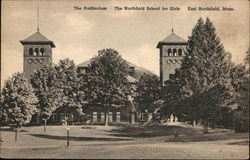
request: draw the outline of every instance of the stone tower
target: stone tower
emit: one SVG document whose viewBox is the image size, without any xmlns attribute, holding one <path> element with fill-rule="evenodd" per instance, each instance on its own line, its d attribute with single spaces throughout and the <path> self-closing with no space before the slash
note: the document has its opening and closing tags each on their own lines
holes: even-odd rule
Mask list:
<svg viewBox="0 0 250 160">
<path fill-rule="evenodd" d="M 19 42 L 24 46 L 23 55 L 23 70 L 27 79 L 29 80 L 30 79 L 32 74 L 38 69 L 39 69 L 45 65 L 51 65 L 52 63 L 52 48 L 56 47 L 55 46 L 53 42 L 53 41 L 48 40 L 47 38 L 38 31 L 29 37 Z"/>
<path fill-rule="evenodd" d="M 172 33 L 163 40 L 158 43 L 157 48 L 161 49 L 160 50 L 160 80 L 163 86 L 164 84 L 164 82 L 169 79 L 169 74 L 174 74 L 176 68 L 179 68 L 184 56 L 186 55 L 186 50 L 187 42 L 182 38 L 175 34 L 172 29 Z"/>
</svg>

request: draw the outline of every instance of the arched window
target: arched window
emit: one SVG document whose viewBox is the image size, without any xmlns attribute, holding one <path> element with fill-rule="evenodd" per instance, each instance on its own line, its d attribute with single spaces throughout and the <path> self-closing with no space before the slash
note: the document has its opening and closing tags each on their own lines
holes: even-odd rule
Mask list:
<svg viewBox="0 0 250 160">
<path fill-rule="evenodd" d="M 178 55 L 181 56 L 182 56 L 182 49 L 178 49 Z"/>
<path fill-rule="evenodd" d="M 172 49 L 170 47 L 168 50 L 168 56 L 172 56 Z"/>
<path fill-rule="evenodd" d="M 33 56 L 33 48 L 29 48 L 29 56 Z"/>
<path fill-rule="evenodd" d="M 40 52 L 41 56 L 44 56 L 44 50 L 45 52 L 44 48 L 40 48 Z"/>
<path fill-rule="evenodd" d="M 177 56 L 177 49 L 175 47 L 173 50 L 173 56 Z"/>
<path fill-rule="evenodd" d="M 38 56 L 39 54 L 39 49 L 37 48 L 35 48 L 35 54 L 33 55 Z"/>
</svg>

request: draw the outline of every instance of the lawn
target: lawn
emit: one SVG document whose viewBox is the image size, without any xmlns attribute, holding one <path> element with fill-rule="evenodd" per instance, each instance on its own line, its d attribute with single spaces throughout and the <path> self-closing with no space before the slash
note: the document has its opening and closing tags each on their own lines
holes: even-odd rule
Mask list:
<svg viewBox="0 0 250 160">
<path fill-rule="evenodd" d="M 45 135 L 43 132 L 43 126 L 23 127 L 18 134 L 18 140 L 15 144 L 14 138 L 15 132 L 11 131 L 8 127 L 1 127 L 1 158 L 81 158 L 89 159 L 94 158 L 96 159 L 109 158 L 113 159 L 118 158 L 137 158 L 144 159 L 148 158 L 152 159 L 156 158 L 171 159 L 177 158 L 179 159 L 196 158 L 237 159 L 248 159 L 249 139 L 248 133 L 235 133 L 232 131 L 224 129 L 217 129 L 212 131 L 208 134 L 202 134 L 202 128 L 198 127 L 184 126 L 149 126 L 122 124 L 123 125 L 103 126 L 94 125 L 84 126 L 68 126 L 70 129 L 70 146 L 66 147 L 67 141 L 67 131 L 65 126 L 48 126 Z M 173 136 L 175 132 L 179 133 L 178 137 Z"/>
</svg>

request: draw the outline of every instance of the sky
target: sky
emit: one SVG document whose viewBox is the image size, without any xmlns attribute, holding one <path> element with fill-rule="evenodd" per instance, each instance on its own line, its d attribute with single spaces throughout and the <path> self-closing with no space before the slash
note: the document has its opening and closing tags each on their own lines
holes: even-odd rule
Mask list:
<svg viewBox="0 0 250 160">
<path fill-rule="evenodd" d="M 53 62 L 57 64 L 60 59 L 68 58 L 72 59 L 77 64 L 85 61 L 97 55 L 98 50 L 106 48 L 112 48 L 118 51 L 123 58 L 136 65 L 148 69 L 159 76 L 159 50 L 156 48 L 157 44 L 171 33 L 172 24 L 175 33 L 186 40 L 191 34 L 193 28 L 200 17 L 206 19 L 208 16 L 216 28 L 216 32 L 224 46 L 225 50 L 232 54 L 232 59 L 236 64 L 242 63 L 247 51 L 249 48 L 249 0 L 211 0 L 209 1 L 201 0 L 122 0 L 40 0 L 2 0 L 1 16 L 1 86 L 5 83 L 3 82 L 14 73 L 23 71 L 23 47 L 19 41 L 25 39 L 37 31 L 37 6 L 39 3 L 39 28 L 41 33 L 54 42 L 56 46 L 53 50 Z M 177 7 L 181 10 L 153 11 L 123 11 L 114 10 L 114 6 L 126 7 L 140 6 L 159 7 Z M 234 11 L 188 11 L 188 7 L 229 7 L 234 8 Z M 84 6 L 107 7 L 108 10 L 104 11 L 92 10 L 74 10 L 74 6 Z"/>
</svg>

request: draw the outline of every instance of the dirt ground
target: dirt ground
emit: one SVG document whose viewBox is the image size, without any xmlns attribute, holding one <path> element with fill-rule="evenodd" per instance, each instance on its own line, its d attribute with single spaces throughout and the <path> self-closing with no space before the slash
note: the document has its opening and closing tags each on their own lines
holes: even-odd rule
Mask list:
<svg viewBox="0 0 250 160">
<path fill-rule="evenodd" d="M 202 135 L 202 129 L 199 128 L 171 126 L 165 127 L 146 127 L 125 125 L 123 126 L 68 126 L 70 129 L 70 146 L 67 148 L 67 130 L 65 126 L 47 126 L 47 131 L 44 135 L 42 126 L 34 127 L 23 127 L 18 134 L 18 141 L 15 143 L 15 132 L 11 131 L 8 127 L 1 127 L 1 158 L 54 158 L 101 159 L 124 159 L 122 158 L 131 159 L 129 158 L 138 159 L 247 159 L 249 156 L 249 140 L 248 133 L 242 134 L 233 133 L 232 131 L 220 129 L 214 130 L 210 133 L 209 137 L 214 137 L 205 139 L 208 141 L 198 140 L 195 142 L 178 142 L 167 141 L 174 138 L 174 132 L 178 131 L 183 140 L 190 135 L 197 136 L 199 139 Z"/>
</svg>

